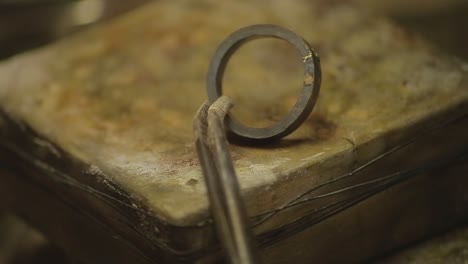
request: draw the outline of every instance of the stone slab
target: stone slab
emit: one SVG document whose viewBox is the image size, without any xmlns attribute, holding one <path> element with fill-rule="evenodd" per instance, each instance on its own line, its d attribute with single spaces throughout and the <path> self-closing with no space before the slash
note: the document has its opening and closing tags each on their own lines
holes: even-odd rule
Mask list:
<svg viewBox="0 0 468 264">
<path fill-rule="evenodd" d="M 292 29 L 309 41 L 322 58 L 323 84 L 317 107 L 311 116 L 299 130 L 279 143 L 261 148 L 232 145 L 233 155 L 250 216 L 255 217 L 290 204 L 297 196 L 355 170 L 388 153 L 397 153 L 361 177 L 332 185 L 330 192 L 379 177 L 395 168 L 404 169 L 456 152 L 467 145 L 467 137 L 460 133 L 436 148 L 424 141 L 416 144 L 412 150 L 397 152 L 403 147 L 436 131 L 443 131 L 450 123 L 465 128 L 468 109 L 468 64 L 436 50 L 385 19 L 373 17 L 350 6 L 319 1 L 274 1 L 266 5 L 261 1 L 205 1 L 160 1 L 149 4 L 110 23 L 82 32 L 44 48 L 13 57 L 0 65 L 0 103 L 3 113 L 0 125 L 3 149 L 14 153 L 26 162 L 41 167 L 51 179 L 67 181 L 77 195 L 60 190 L 60 195 L 80 203 L 105 221 L 112 214 L 83 198 L 81 192 L 89 192 L 115 206 L 153 242 L 176 248 L 181 255 L 192 247 L 199 249 L 213 242 L 210 235 L 195 240 L 174 238 L 171 227 L 192 231 L 209 225 L 208 201 L 193 145 L 191 120 L 196 110 L 206 98 L 204 80 L 210 58 L 217 46 L 228 34 L 242 26 L 258 23 L 274 23 Z M 233 113 L 241 120 L 254 126 L 265 126 L 280 119 L 294 103 L 302 82 L 301 58 L 287 45 L 278 41 L 259 41 L 241 49 L 229 64 L 225 82 L 226 93 L 237 102 Z M 275 217 L 255 230 L 259 235 L 286 225 L 318 204 L 308 204 Z M 121 224 L 115 223 L 114 229 L 119 230 Z"/>
</svg>

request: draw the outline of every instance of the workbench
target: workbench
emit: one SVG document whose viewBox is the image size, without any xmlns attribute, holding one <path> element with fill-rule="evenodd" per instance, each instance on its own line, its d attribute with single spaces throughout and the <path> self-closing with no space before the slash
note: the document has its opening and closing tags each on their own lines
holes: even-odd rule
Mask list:
<svg viewBox="0 0 468 264">
<path fill-rule="evenodd" d="M 260 1 L 184 1 L 155 1 L 107 23 L 99 25 L 42 48 L 15 56 L 0 63 L 0 203 L 25 219 L 72 255 L 86 263 L 212 263 L 222 258 L 210 215 L 207 194 L 193 142 L 192 119 L 197 109 L 206 99 L 205 77 L 209 62 L 218 44 L 230 33 L 243 26 L 261 23 L 277 24 L 293 30 L 306 39 L 321 57 L 323 77 L 321 93 L 313 113 L 297 131 L 281 141 L 263 147 L 231 145 L 232 154 L 251 222 L 265 263 L 359 262 L 389 251 L 465 220 L 468 215 L 467 173 L 468 131 L 468 63 L 445 54 L 384 18 L 372 16 L 346 4 L 329 4 L 322 1 L 276 1 L 266 5 Z M 230 62 L 224 81 L 225 91 L 236 102 L 232 113 L 245 123 L 260 127 L 270 125 L 280 119 L 295 102 L 302 80 L 302 59 L 292 48 L 278 40 L 260 40 L 244 46 Z"/>
</svg>

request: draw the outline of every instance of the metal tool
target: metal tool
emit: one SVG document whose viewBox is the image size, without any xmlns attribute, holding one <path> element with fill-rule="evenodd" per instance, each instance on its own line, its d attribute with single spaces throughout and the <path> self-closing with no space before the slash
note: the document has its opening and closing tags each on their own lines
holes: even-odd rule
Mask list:
<svg viewBox="0 0 468 264">
<path fill-rule="evenodd" d="M 237 178 L 230 154 L 224 126 L 224 118 L 232 105 L 230 99 L 223 96 L 210 107 L 206 102 L 198 111 L 194 121 L 194 125 L 196 148 L 207 186 L 212 213 L 217 231 L 223 247 L 229 257 L 231 263 L 255 263 L 256 256 L 253 247 L 253 236 L 250 229 Z"/>
<path fill-rule="evenodd" d="M 255 263 L 258 259 L 255 248 L 254 237 L 250 227 L 236 174 L 230 154 L 226 135 L 227 129 L 240 138 L 263 143 L 279 139 L 293 132 L 308 116 L 312 110 L 318 97 L 321 80 L 321 74 L 319 57 L 310 47 L 307 42 L 293 32 L 275 25 L 254 25 L 239 30 L 230 35 L 218 48 L 209 67 L 207 85 L 209 102 L 204 103 L 198 111 L 194 120 L 194 132 L 197 151 L 208 191 L 212 214 L 220 241 L 231 263 Z M 272 37 L 284 39 L 295 46 L 302 56 L 305 69 L 304 88 L 300 97 L 288 115 L 274 126 L 267 128 L 255 128 L 244 126 L 228 114 L 233 102 L 227 97 L 222 95 L 222 79 L 227 62 L 234 52 L 245 42 L 258 37 Z"/>
</svg>

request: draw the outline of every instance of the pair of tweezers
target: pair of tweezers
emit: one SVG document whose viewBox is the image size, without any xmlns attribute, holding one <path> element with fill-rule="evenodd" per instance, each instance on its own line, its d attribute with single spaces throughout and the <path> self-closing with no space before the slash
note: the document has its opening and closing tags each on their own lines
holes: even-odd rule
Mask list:
<svg viewBox="0 0 468 264">
<path fill-rule="evenodd" d="M 254 253 L 253 240 L 239 186 L 228 146 L 224 124 L 225 117 L 232 106 L 232 102 L 228 97 L 222 96 L 210 106 L 205 102 L 198 111 L 194 120 L 194 131 L 196 148 L 207 187 L 211 208 L 212 215 L 223 247 L 230 259 L 230 263 L 243 263 L 248 264 L 253 263 L 256 258 Z"/>
</svg>

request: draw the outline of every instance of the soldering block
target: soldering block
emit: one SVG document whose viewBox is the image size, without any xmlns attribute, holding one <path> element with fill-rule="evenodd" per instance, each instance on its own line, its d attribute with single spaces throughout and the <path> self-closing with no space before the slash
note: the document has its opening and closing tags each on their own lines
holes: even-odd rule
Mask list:
<svg viewBox="0 0 468 264">
<path fill-rule="evenodd" d="M 349 5 L 319 1 L 203 1 L 155 1 L 108 23 L 97 25 L 42 48 L 15 56 L 0 63 L 1 155 L 0 197 L 7 207 L 23 217 L 77 257 L 91 263 L 211 262 L 221 256 L 210 215 L 206 189 L 194 146 L 192 118 L 206 98 L 205 80 L 209 62 L 217 47 L 231 32 L 248 25 L 270 23 L 289 28 L 306 39 L 321 57 L 323 77 L 318 103 L 307 121 L 292 135 L 266 146 L 246 146 L 231 144 L 232 155 L 246 205 L 265 263 L 308 263 L 317 260 L 325 262 L 358 262 L 388 251 L 459 222 L 468 215 L 468 196 L 466 190 L 468 165 L 465 156 L 468 144 L 468 63 L 449 56 L 384 18 L 364 13 Z M 235 102 L 233 113 L 241 122 L 258 127 L 267 126 L 281 119 L 295 103 L 303 82 L 302 59 L 291 46 L 279 40 L 259 40 L 245 45 L 231 58 L 224 81 L 225 91 Z"/>
</svg>

